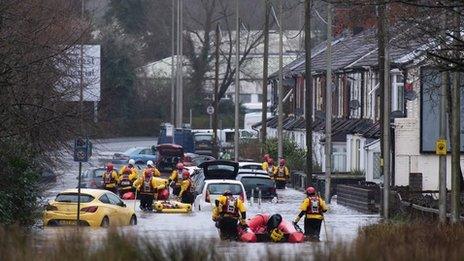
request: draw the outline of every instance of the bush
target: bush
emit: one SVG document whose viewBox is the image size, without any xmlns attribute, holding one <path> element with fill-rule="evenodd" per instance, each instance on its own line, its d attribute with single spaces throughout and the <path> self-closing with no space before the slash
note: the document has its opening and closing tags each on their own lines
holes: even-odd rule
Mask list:
<svg viewBox="0 0 464 261">
<path fill-rule="evenodd" d="M 283 139 L 283 153 L 285 160 L 286 158 L 287 165 L 291 171 L 294 170 L 304 170 L 306 163 L 306 153 L 304 149 L 299 148 L 295 142 L 289 139 Z M 279 160 L 278 159 L 278 140 L 274 138 L 272 139 L 268 139 L 265 144 L 264 149 L 264 153 L 268 153 L 275 161 Z M 277 162 L 274 164 L 278 164 Z"/>
<path fill-rule="evenodd" d="M 10 141 L 1 143 L 0 150 L 0 164 L 2 168 L 0 171 L 0 223 L 4 225 L 18 224 L 19 225 L 33 225 L 38 213 L 38 199 L 40 195 L 40 190 L 38 184 L 40 176 L 38 169 L 37 158 L 26 146 L 22 146 L 21 141 Z"/>
</svg>

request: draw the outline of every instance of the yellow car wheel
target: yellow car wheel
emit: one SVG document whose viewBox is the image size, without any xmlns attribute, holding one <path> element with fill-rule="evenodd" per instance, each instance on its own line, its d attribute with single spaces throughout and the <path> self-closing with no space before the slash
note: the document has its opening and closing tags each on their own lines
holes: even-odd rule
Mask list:
<svg viewBox="0 0 464 261">
<path fill-rule="evenodd" d="M 129 225 L 133 226 L 137 225 L 137 219 L 136 215 L 132 215 L 131 219 L 130 220 Z"/>
<path fill-rule="evenodd" d="M 109 227 L 110 223 L 109 219 L 106 215 L 102 220 L 101 225 L 99 226 L 104 227 Z"/>
</svg>

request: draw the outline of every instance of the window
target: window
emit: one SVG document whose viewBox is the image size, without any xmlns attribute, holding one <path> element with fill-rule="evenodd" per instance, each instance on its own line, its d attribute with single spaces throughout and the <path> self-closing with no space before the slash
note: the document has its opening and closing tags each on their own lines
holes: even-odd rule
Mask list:
<svg viewBox="0 0 464 261">
<path fill-rule="evenodd" d="M 58 194 L 56 198 L 55 199 L 56 202 L 75 203 L 79 202 L 78 201 L 78 194 L 76 193 L 67 193 L 63 194 Z M 88 203 L 94 200 L 94 197 L 90 195 L 86 194 L 81 194 L 80 198 L 80 202 L 83 203 Z"/>
<path fill-rule="evenodd" d="M 105 194 L 101 196 L 99 200 L 103 203 L 108 204 L 110 204 L 110 202 L 106 194 Z"/>
<path fill-rule="evenodd" d="M 251 103 L 251 94 L 240 94 L 240 103 Z"/>
<path fill-rule="evenodd" d="M 404 79 L 403 75 L 399 73 L 394 73 L 396 74 L 392 74 L 391 78 L 392 84 L 392 111 L 404 111 Z"/>
<path fill-rule="evenodd" d="M 110 202 L 110 204 L 115 205 L 122 205 L 122 202 L 116 195 L 107 193 L 108 194 L 106 194 Z"/>
<path fill-rule="evenodd" d="M 381 173 L 380 159 L 381 153 L 379 152 L 374 152 L 373 155 L 373 178 L 376 179 L 380 179 Z"/>
<path fill-rule="evenodd" d="M 208 192 L 211 194 L 217 195 L 221 195 L 227 190 L 228 190 L 234 195 L 238 195 L 242 193 L 243 192 L 241 186 L 238 184 L 216 183 L 218 184 L 209 184 L 207 188 Z"/>
</svg>

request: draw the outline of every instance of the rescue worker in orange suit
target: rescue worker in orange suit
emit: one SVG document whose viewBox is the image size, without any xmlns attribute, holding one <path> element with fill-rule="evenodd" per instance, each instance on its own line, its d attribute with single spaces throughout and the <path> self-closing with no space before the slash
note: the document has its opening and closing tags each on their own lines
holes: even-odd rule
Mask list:
<svg viewBox="0 0 464 261">
<path fill-rule="evenodd" d="M 152 207 L 154 198 L 157 190 L 165 188 L 166 186 L 165 182 L 159 182 L 163 179 L 156 178 L 153 176 L 153 172 L 149 168 L 140 178 L 135 181 L 133 185 L 137 190 L 140 196 L 140 206 L 141 210 L 146 211 L 152 211 Z"/>
<path fill-rule="evenodd" d="M 236 240 L 238 237 L 238 222 L 243 227 L 247 227 L 246 220 L 246 209 L 244 204 L 240 198 L 235 199 L 230 191 L 226 190 L 215 202 L 215 206 L 212 212 L 212 220 L 216 222 L 216 226 L 220 231 L 220 235 L 221 239 L 231 239 Z"/>
<path fill-rule="evenodd" d="M 317 195 L 315 188 L 310 186 L 306 190 L 306 194 L 307 196 L 302 203 L 300 207 L 300 211 L 299 215 L 295 218 L 294 223 L 297 224 L 302 217 L 305 216 L 304 225 L 304 234 L 312 240 L 319 241 L 321 226 L 322 222 L 324 218 L 323 213 L 325 213 L 328 209 L 325 202 L 321 197 Z"/>
<path fill-rule="evenodd" d="M 263 162 L 261 166 L 262 166 L 262 170 L 267 171 L 268 171 L 268 166 L 269 168 L 268 161 L 270 156 L 268 155 L 270 154 L 265 154 L 263 157 Z"/>
<path fill-rule="evenodd" d="M 147 165 L 143 172 L 148 171 L 146 170 L 151 169 L 153 171 L 153 175 L 156 177 L 160 177 L 161 175 L 160 171 L 156 168 L 154 163 L 152 162 L 154 161 L 148 160 L 147 163 Z"/>
<path fill-rule="evenodd" d="M 276 188 L 279 189 L 285 189 L 285 187 L 286 183 L 290 176 L 289 170 L 286 166 L 286 162 L 285 159 L 280 159 L 279 164 L 279 166 L 274 168 L 273 176 L 275 181 L 276 181 Z"/>
<path fill-rule="evenodd" d="M 104 189 L 111 191 L 114 193 L 117 193 L 117 185 L 118 175 L 114 168 L 113 164 L 109 163 L 108 163 L 106 167 L 106 169 L 105 174 L 104 172 L 102 176 L 104 187 Z"/>
<path fill-rule="evenodd" d="M 137 179 L 138 178 L 136 173 L 135 173 L 129 168 L 127 166 L 119 177 L 118 181 L 120 196 L 121 198 L 126 192 L 133 191 L 133 184 Z"/>
<path fill-rule="evenodd" d="M 180 192 L 181 188 L 181 177 L 184 166 L 182 163 L 177 163 L 176 165 L 176 169 L 173 170 L 168 180 L 170 185 L 173 189 L 173 195 L 178 196 Z"/>
<path fill-rule="evenodd" d="M 134 159 L 131 159 L 128 161 L 128 165 L 124 166 L 121 167 L 118 173 L 119 176 L 122 175 L 125 169 L 128 168 L 134 173 L 136 174 L 134 175 L 138 175 L 138 172 L 136 167 L 135 166 L 135 161 Z"/>
<path fill-rule="evenodd" d="M 182 173 L 182 176 L 181 189 L 179 193 L 179 199 L 180 197 L 182 203 L 186 203 L 191 204 L 194 202 L 194 186 L 192 181 L 190 178 L 190 173 L 185 168 Z"/>
</svg>

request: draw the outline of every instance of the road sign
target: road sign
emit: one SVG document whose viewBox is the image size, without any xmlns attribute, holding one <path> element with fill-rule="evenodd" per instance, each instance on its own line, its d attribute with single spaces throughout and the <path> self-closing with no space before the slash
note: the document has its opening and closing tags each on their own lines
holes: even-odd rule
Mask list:
<svg viewBox="0 0 464 261">
<path fill-rule="evenodd" d="M 79 162 L 87 162 L 89 159 L 92 153 L 92 146 L 91 142 L 88 139 L 78 138 L 75 140 L 74 147 L 74 161 Z"/>
<path fill-rule="evenodd" d="M 211 105 L 210 104 L 207 108 L 207 114 L 211 115 L 214 114 L 214 107 Z"/>
<path fill-rule="evenodd" d="M 442 156 L 447 155 L 447 147 L 446 140 L 444 139 L 437 139 L 436 144 L 436 154 Z"/>
</svg>

